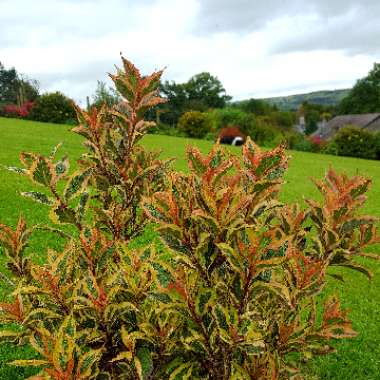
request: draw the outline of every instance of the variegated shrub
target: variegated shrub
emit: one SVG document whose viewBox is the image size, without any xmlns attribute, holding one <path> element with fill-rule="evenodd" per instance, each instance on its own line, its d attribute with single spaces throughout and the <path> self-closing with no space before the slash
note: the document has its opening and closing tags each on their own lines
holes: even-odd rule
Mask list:
<svg viewBox="0 0 380 380">
<path fill-rule="evenodd" d="M 22 344 L 30 343 L 39 355 L 38 359 L 15 361 L 14 365 L 41 366 L 41 373 L 34 379 L 133 379 L 145 377 L 152 360 L 147 344 L 139 338 L 139 324 L 144 322 L 153 306 L 149 294 L 156 281 L 156 269 L 160 264 L 160 258 L 152 249 L 130 250 L 127 244 L 144 230 L 148 219 L 140 206 L 142 195 L 147 196 L 164 189 L 170 161 L 158 160 L 158 153 L 146 151 L 139 143 L 152 123 L 144 121 L 144 112 L 163 101 L 158 94 L 161 71 L 145 77 L 127 60 L 123 58 L 123 68 L 111 77 L 123 98 L 122 102 L 113 108 L 104 107 L 86 112 L 77 107 L 79 125 L 72 130 L 84 137 L 87 151 L 78 162 L 78 170 L 69 175 L 69 161 L 67 157 L 57 158 L 58 145 L 48 157 L 35 153 L 22 153 L 20 158 L 24 168 L 9 168 L 28 177 L 43 190 L 23 192 L 22 194 L 50 208 L 50 217 L 55 226 L 44 228 L 48 234 L 58 233 L 65 241 L 62 251 L 47 250 L 47 263 L 39 265 L 32 262 L 27 249 L 29 237 L 37 226 L 28 229 L 22 217 L 16 229 L 0 224 L 0 245 L 7 260 L 7 270 L 1 275 L 9 292 L 9 299 L 0 305 L 2 323 L 16 323 L 21 327 L 16 330 L 1 330 L 1 340 Z"/>
<path fill-rule="evenodd" d="M 229 155 L 217 144 L 206 157 L 193 147 L 188 150 L 190 174 L 175 173 L 169 169 L 169 161 L 158 160 L 158 154 L 145 151 L 138 143 L 151 125 L 144 120 L 144 112 L 163 101 L 157 93 L 161 71 L 145 77 L 123 57 L 123 68 L 111 77 L 124 100 L 114 108 L 103 107 L 86 112 L 77 107 L 79 126 L 73 129 L 85 138 L 87 152 L 78 162 L 79 169 L 70 175 L 68 157 L 57 158 L 58 147 L 47 157 L 34 153 L 21 153 L 23 167 L 10 169 L 28 177 L 44 190 L 22 193 L 46 206 L 55 225 L 43 228 L 47 234 L 58 233 L 64 242 L 62 250 L 47 248 L 46 264 L 39 265 L 30 260 L 29 237 L 38 226 L 28 227 L 22 217 L 15 229 L 0 224 L 0 244 L 8 266 L 1 269 L 1 277 L 9 296 L 0 304 L 0 322 L 7 327 L 0 331 L 0 340 L 20 344 L 28 344 L 37 352 L 33 359 L 14 361 L 12 365 L 39 366 L 39 374 L 32 379 L 74 380 L 79 379 L 173 380 L 192 379 L 228 380 L 249 379 L 259 380 L 302 379 L 299 363 L 317 354 L 332 352 L 331 340 L 356 336 L 351 323 L 336 297 L 327 299 L 322 307 L 318 306 L 319 295 L 325 284 L 329 266 L 343 266 L 358 270 L 370 276 L 370 272 L 355 261 L 358 256 L 376 257 L 364 249 L 379 240 L 375 219 L 359 213 L 371 181 L 360 177 L 347 178 L 330 170 L 322 181 L 316 183 L 322 194 L 323 202 L 307 201 L 307 207 L 280 204 L 278 195 L 287 163 L 284 146 L 265 153 L 249 139 L 242 150 L 242 158 Z M 152 221 L 158 225 L 158 231 L 166 248 L 158 250 L 153 247 L 133 249 L 129 243 Z"/>
<path fill-rule="evenodd" d="M 283 146 L 265 153 L 249 139 L 242 151 L 242 160 L 229 156 L 217 145 L 206 157 L 193 147 L 188 150 L 190 174 L 171 173 L 169 188 L 145 199 L 145 211 L 159 226 L 160 235 L 173 254 L 172 279 L 168 287 L 159 289 L 164 295 L 155 325 L 160 326 L 168 320 L 170 324 L 165 331 L 175 332 L 177 343 L 174 349 L 166 348 L 169 356 L 179 350 L 182 357 L 178 378 L 210 379 L 249 379 L 253 380 L 302 379 L 299 362 L 333 351 L 330 340 L 354 337 L 356 334 L 337 297 L 327 298 L 321 311 L 317 306 L 318 296 L 326 283 L 329 266 L 343 266 L 358 270 L 370 276 L 370 272 L 355 261 L 358 256 L 378 257 L 362 251 L 369 245 L 380 241 L 376 231 L 375 218 L 360 215 L 358 211 L 364 202 L 370 181 L 360 177 L 347 178 L 330 170 L 323 181 L 316 182 L 325 202 L 307 201 L 309 208 L 303 209 L 298 205 L 283 205 L 278 202 L 277 196 L 287 164 Z"/>
</svg>

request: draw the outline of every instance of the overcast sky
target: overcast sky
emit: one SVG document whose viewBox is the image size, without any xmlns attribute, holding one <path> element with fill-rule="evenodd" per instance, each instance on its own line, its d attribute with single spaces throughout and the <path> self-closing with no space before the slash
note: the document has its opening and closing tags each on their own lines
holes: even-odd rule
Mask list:
<svg viewBox="0 0 380 380">
<path fill-rule="evenodd" d="M 375 61 L 379 61 L 380 49 L 380 0 L 135 0 L 0 0 L 0 61 L 7 67 L 14 66 L 18 71 L 38 80 L 43 91 L 62 91 L 78 101 L 83 101 L 87 95 L 93 94 L 97 80 L 107 80 L 107 72 L 114 72 L 114 64 L 119 64 L 120 51 L 145 73 L 166 67 L 165 79 L 181 82 L 202 71 L 209 71 L 221 80 L 228 93 L 236 99 L 282 95 L 325 89 L 347 88 L 369 71 Z"/>
</svg>

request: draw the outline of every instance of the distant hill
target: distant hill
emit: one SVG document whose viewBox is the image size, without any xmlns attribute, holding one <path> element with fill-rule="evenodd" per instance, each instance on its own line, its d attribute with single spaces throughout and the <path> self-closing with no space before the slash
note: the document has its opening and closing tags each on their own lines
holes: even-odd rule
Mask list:
<svg viewBox="0 0 380 380">
<path fill-rule="evenodd" d="M 295 95 L 266 98 L 262 99 L 272 104 L 277 106 L 280 110 L 297 110 L 302 103 L 306 101 L 310 103 L 325 105 L 337 105 L 344 97 L 348 95 L 350 89 L 343 89 L 339 90 L 333 90 L 319 91 L 302 94 L 297 94 Z"/>
</svg>

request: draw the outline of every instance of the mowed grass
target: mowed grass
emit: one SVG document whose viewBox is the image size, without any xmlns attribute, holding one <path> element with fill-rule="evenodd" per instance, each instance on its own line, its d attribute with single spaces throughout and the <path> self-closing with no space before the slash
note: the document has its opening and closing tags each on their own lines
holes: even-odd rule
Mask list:
<svg viewBox="0 0 380 380">
<path fill-rule="evenodd" d="M 359 334 L 357 338 L 334 343 L 338 353 L 318 358 L 308 366 L 309 373 L 318 375 L 322 379 L 342 379 L 371 380 L 380 379 L 380 264 L 372 262 L 365 262 L 371 266 L 375 276 L 370 283 L 362 274 L 347 271 L 338 271 L 344 273 L 346 280 L 344 284 L 330 279 L 322 297 L 335 292 L 341 297 L 343 306 L 351 309 L 350 315 L 355 329 Z M 331 166 L 350 175 L 359 174 L 372 177 L 373 184 L 365 210 L 369 214 L 380 216 L 380 162 L 299 152 L 289 152 L 291 159 L 281 197 L 282 201 L 302 203 L 304 198 L 319 198 L 318 193 L 309 177 L 321 178 L 326 171 Z M 58 142 L 63 142 L 62 153 L 68 154 L 74 167 L 75 161 L 84 150 L 81 137 L 69 132 L 69 127 L 64 126 L 0 118 L 0 165 L 19 165 L 18 156 L 21 151 L 32 151 L 48 154 Z M 0 169 L 0 223 L 15 225 L 20 214 L 26 218 L 29 225 L 48 222 L 46 208 L 20 196 L 17 192 L 29 190 L 33 188 L 26 178 Z M 213 144 L 205 141 L 154 135 L 148 135 L 143 140 L 143 144 L 150 149 L 158 149 L 162 151 L 162 157 L 172 157 L 176 159 L 174 166 L 177 170 L 186 170 L 185 150 L 187 145 L 192 144 L 207 152 Z M 0 379 L 23 379 L 35 372 L 8 366 L 6 362 L 18 358 L 26 358 L 30 352 L 25 348 L 16 348 L 3 344 L 0 347 Z M 43 234 L 37 232 L 32 241 L 32 250 L 35 260 L 43 260 L 47 246 L 56 244 L 54 237 L 48 238 Z M 229 148 L 235 153 L 239 154 L 239 148 Z M 378 247 L 372 252 L 380 252 Z M 4 295 L 0 287 L 0 297 Z M 0 260 L 0 266 L 5 261 Z"/>
</svg>

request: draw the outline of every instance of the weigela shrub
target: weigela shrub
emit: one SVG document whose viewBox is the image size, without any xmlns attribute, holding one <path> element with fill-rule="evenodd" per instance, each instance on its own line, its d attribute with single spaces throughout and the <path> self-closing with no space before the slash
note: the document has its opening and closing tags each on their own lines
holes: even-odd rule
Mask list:
<svg viewBox="0 0 380 380">
<path fill-rule="evenodd" d="M 358 176 L 350 178 L 330 170 L 322 181 L 315 182 L 323 197 L 323 202 L 307 201 L 307 207 L 280 204 L 278 194 L 288 162 L 283 145 L 265 153 L 249 139 L 242 150 L 242 159 L 229 155 L 217 144 L 207 156 L 192 148 L 188 148 L 189 174 L 171 172 L 168 161 L 160 161 L 157 154 L 145 151 L 139 142 L 150 126 L 144 119 L 144 112 L 162 102 L 157 90 L 162 72 L 143 77 L 130 62 L 123 58 L 123 68 L 111 77 L 124 100 L 117 107 L 85 112 L 77 107 L 79 125 L 73 131 L 84 136 L 88 151 L 79 161 L 79 170 L 70 175 L 68 157 L 57 159 L 57 148 L 47 157 L 34 153 L 22 153 L 20 158 L 25 168 L 9 168 L 29 178 L 46 190 L 26 192 L 22 194 L 50 207 L 50 217 L 58 228 L 46 227 L 46 233 L 58 233 L 65 242 L 63 250 L 49 249 L 45 265 L 32 262 L 27 248 L 30 236 L 38 226 L 28 228 L 22 217 L 15 229 L 0 224 L 0 242 L 7 263 L 1 274 L 8 297 L 0 305 L 0 323 L 19 327 L 2 329 L 0 339 L 15 344 L 30 344 L 38 356 L 27 360 L 17 360 L 10 364 L 18 366 L 38 366 L 40 373 L 31 379 L 138 379 L 142 380 L 221 379 L 253 379 L 257 380 L 302 379 L 298 363 L 313 356 L 332 352 L 331 341 L 356 335 L 337 297 L 328 298 L 321 309 L 317 307 L 318 296 L 325 285 L 329 266 L 344 266 L 371 275 L 367 269 L 356 262 L 358 256 L 377 257 L 363 250 L 379 240 L 375 218 L 360 214 L 371 181 Z M 156 223 L 165 248 L 146 247 L 135 250 L 130 243 L 151 220 Z"/>
</svg>

